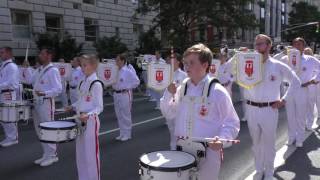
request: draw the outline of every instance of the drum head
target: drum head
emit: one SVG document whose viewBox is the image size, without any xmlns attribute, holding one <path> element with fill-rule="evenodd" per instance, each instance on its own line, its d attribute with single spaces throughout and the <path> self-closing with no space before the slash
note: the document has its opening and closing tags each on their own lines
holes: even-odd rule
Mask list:
<svg viewBox="0 0 320 180">
<path fill-rule="evenodd" d="M 60 130 L 65 130 L 74 128 L 77 125 L 73 122 L 69 121 L 53 121 L 49 122 L 43 122 L 39 124 L 39 126 L 41 129 L 45 129 Z"/>
<path fill-rule="evenodd" d="M 153 152 L 145 154 L 140 157 L 140 165 L 146 168 L 147 168 L 160 171 L 170 172 L 174 172 L 180 170 L 184 170 L 189 169 L 196 166 L 196 160 L 194 156 L 188 153 L 180 151 L 155 151 L 157 152 Z"/>
</svg>

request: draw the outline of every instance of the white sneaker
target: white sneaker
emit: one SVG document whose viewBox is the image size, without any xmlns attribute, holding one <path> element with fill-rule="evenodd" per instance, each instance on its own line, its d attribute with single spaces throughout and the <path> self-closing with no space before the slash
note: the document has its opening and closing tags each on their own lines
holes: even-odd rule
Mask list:
<svg viewBox="0 0 320 180">
<path fill-rule="evenodd" d="M 247 120 L 247 119 L 243 117 L 242 119 L 241 117 L 241 121 L 246 122 Z"/>
<path fill-rule="evenodd" d="M 263 172 L 256 172 L 253 177 L 253 180 L 262 180 L 263 174 Z"/>
<path fill-rule="evenodd" d="M 125 136 L 120 139 L 120 140 L 124 142 L 130 140 L 132 138 L 130 137 L 125 137 Z"/>
<path fill-rule="evenodd" d="M 47 166 L 51 165 L 56 162 L 58 162 L 58 157 L 54 156 L 50 156 L 52 157 L 48 157 L 44 158 L 44 159 L 40 164 L 40 166 L 44 167 Z"/>
<path fill-rule="evenodd" d="M 296 142 L 295 146 L 298 148 L 299 148 L 303 147 L 303 143 Z"/>
<path fill-rule="evenodd" d="M 13 145 L 18 144 L 18 140 L 9 140 L 5 139 L 7 140 L 2 141 L 0 144 L 2 147 L 8 147 Z"/>
<path fill-rule="evenodd" d="M 45 158 L 43 155 L 42 157 L 34 161 L 35 164 L 40 165 L 41 163 Z"/>
<path fill-rule="evenodd" d="M 117 140 L 122 140 L 120 139 L 124 136 L 120 135 L 115 138 Z"/>
</svg>

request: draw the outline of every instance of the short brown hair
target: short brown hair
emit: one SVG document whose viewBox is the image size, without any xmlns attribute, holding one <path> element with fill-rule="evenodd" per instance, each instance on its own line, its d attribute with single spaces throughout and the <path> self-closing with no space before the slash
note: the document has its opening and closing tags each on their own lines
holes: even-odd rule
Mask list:
<svg viewBox="0 0 320 180">
<path fill-rule="evenodd" d="M 97 68 L 99 61 L 96 55 L 94 54 L 85 54 L 81 56 L 80 57 L 80 61 L 83 62 L 83 61 L 87 62 L 92 65 L 96 68 Z"/>
<path fill-rule="evenodd" d="M 8 46 L 5 46 L 0 49 L 2 49 L 11 54 L 12 54 L 12 48 Z"/>
<path fill-rule="evenodd" d="M 292 42 L 292 44 L 296 42 L 300 42 L 299 41 L 303 43 L 304 46 L 306 46 L 306 40 L 305 42 L 304 38 L 300 37 L 295 38 Z"/>
<path fill-rule="evenodd" d="M 258 34 L 255 38 L 255 39 L 260 38 L 261 38 L 265 39 L 267 44 L 272 46 L 272 39 L 268 36 L 264 34 Z"/>
<path fill-rule="evenodd" d="M 194 53 L 199 55 L 199 59 L 202 64 L 207 63 L 209 64 L 207 65 L 211 65 L 211 62 L 213 58 L 213 55 L 211 51 L 208 47 L 201 43 L 194 45 L 190 47 L 184 52 L 183 56 L 184 58 L 189 55 Z"/>
<path fill-rule="evenodd" d="M 122 62 L 123 60 L 125 65 L 127 61 L 126 58 L 126 54 L 124 53 L 120 54 L 118 54 L 117 57 L 119 57 L 119 58 Z"/>
</svg>

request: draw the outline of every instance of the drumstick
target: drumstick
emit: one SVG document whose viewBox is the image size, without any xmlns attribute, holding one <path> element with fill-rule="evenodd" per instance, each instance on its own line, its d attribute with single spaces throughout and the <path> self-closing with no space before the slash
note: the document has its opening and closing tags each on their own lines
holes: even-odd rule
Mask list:
<svg viewBox="0 0 320 180">
<path fill-rule="evenodd" d="M 171 47 L 171 56 L 170 54 L 171 60 L 171 72 L 172 84 L 174 80 L 173 81 L 174 71 L 174 50 L 172 45 Z M 175 102 L 175 99 L 173 95 L 173 102 Z"/>
<path fill-rule="evenodd" d="M 28 59 L 29 47 L 30 45 L 28 40 L 28 42 L 26 50 L 25 58 L 24 62 L 28 64 L 29 64 Z"/>
<path fill-rule="evenodd" d="M 235 144 L 241 143 L 240 142 L 240 140 L 227 139 L 219 138 L 206 138 L 196 137 L 192 137 L 191 139 L 192 141 L 201 142 L 213 142 L 215 141 L 228 142 Z"/>
</svg>

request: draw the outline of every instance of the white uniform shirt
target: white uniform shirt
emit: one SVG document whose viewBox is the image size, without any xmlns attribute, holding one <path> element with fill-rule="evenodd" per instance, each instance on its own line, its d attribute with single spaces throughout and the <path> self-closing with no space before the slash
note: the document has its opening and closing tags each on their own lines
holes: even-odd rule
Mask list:
<svg viewBox="0 0 320 180">
<path fill-rule="evenodd" d="M 82 71 L 80 66 L 76 68 L 74 68 L 72 69 L 71 78 L 69 82 L 70 87 L 78 87 L 78 86 L 83 79 L 84 79 L 84 75 Z"/>
<path fill-rule="evenodd" d="M 258 102 L 271 102 L 276 101 L 280 99 L 280 86 L 281 82 L 285 81 L 289 82 L 290 86 L 282 98 L 285 99 L 293 95 L 293 91 L 301 86 L 300 82 L 296 74 L 291 70 L 289 66 L 279 61 L 269 57 L 263 65 L 263 70 L 261 71 L 265 74 L 262 75 L 263 78 L 261 82 L 252 88 L 244 90 L 244 97 L 251 101 Z M 232 64 L 234 63 L 229 63 Z"/>
<path fill-rule="evenodd" d="M 218 70 L 218 77 L 217 77 L 221 84 L 225 84 L 229 82 L 233 82 L 233 76 L 228 69 L 228 67 L 227 63 L 223 63 L 225 64 L 221 64 Z"/>
<path fill-rule="evenodd" d="M 188 77 L 186 73 L 187 72 L 182 71 L 179 67 L 174 73 L 173 78 L 173 80 L 177 87 L 182 83 L 184 79 Z"/>
<path fill-rule="evenodd" d="M 206 104 L 207 110 L 207 115 L 204 116 L 200 115 L 200 110 L 203 104 L 201 103 L 195 103 L 191 105 L 191 109 L 187 103 L 183 103 L 179 100 L 180 96 L 180 87 L 175 95 L 175 101 L 173 101 L 173 95 L 166 90 L 163 97 L 162 96 L 160 105 L 162 114 L 167 118 L 165 119 L 171 119 L 175 118 L 176 122 L 175 131 L 175 136 L 184 136 L 184 137 L 188 135 L 187 128 L 187 120 L 191 115 L 194 121 L 192 135 L 194 137 L 212 137 L 219 136 L 220 138 L 233 139 L 237 136 L 240 128 L 239 119 L 235 110 L 232 104 L 231 98 L 225 88 L 218 83 L 214 83 L 211 88 L 209 97 L 208 98 L 208 104 Z M 187 92 L 186 96 L 194 96 L 201 97 L 205 83 L 205 82 L 209 80 L 209 76 L 207 74 L 202 81 L 195 85 L 189 81 L 187 83 Z"/>
<path fill-rule="evenodd" d="M 313 79 L 316 79 L 318 82 L 320 79 L 320 63 L 315 57 L 303 54 L 301 58 L 301 68 L 299 72 L 297 72 L 297 74 L 302 84 L 307 82 Z M 281 60 L 284 62 L 288 63 L 288 56 L 284 56 Z"/>
<path fill-rule="evenodd" d="M 84 78 L 79 89 L 79 98 L 77 102 L 76 102 L 72 105 L 76 110 L 78 112 L 84 112 L 88 114 L 89 115 L 96 115 L 100 114 L 103 110 L 103 88 L 101 84 L 102 83 L 96 82 L 92 85 L 91 91 L 89 91 L 89 89 L 91 84 L 94 80 L 98 80 L 97 74 L 95 73 L 94 73 L 89 76 Z"/>
<path fill-rule="evenodd" d="M 136 74 L 125 65 L 119 71 L 118 75 L 118 79 L 116 83 L 112 85 L 112 88 L 115 90 L 130 90 L 136 88 L 140 83 L 140 81 Z"/>
<path fill-rule="evenodd" d="M 11 89 L 9 90 L 14 90 L 18 89 L 19 85 L 19 71 L 18 66 L 14 63 L 13 63 L 12 59 L 10 59 L 3 62 L 2 63 L 0 67 L 0 90 Z"/>
<path fill-rule="evenodd" d="M 45 97 L 54 97 L 59 95 L 62 91 L 61 77 L 60 76 L 59 70 L 50 63 L 45 67 L 42 66 L 37 69 L 36 69 L 30 82 L 33 86 L 34 91 L 38 91 L 43 92 L 45 93 Z"/>
<path fill-rule="evenodd" d="M 162 64 L 166 64 L 166 61 L 164 59 L 160 58 L 159 59 L 155 59 L 150 62 L 153 63 L 157 63 Z"/>
</svg>

